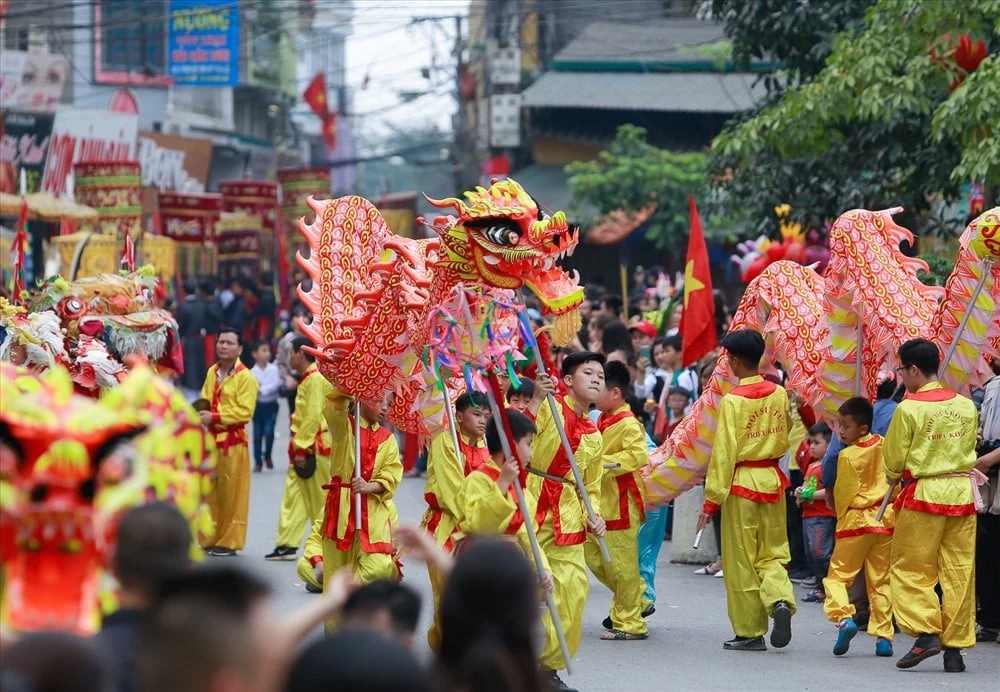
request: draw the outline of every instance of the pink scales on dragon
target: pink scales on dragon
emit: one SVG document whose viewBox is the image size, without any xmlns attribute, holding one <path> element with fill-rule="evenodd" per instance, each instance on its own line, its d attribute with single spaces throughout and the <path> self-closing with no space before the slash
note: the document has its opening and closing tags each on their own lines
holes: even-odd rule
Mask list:
<svg viewBox="0 0 1000 692">
<path fill-rule="evenodd" d="M 510 292 L 527 286 L 538 296 L 546 312 L 554 316 L 551 336 L 556 343 L 568 343 L 580 326 L 578 307 L 584 298 L 578 275 L 568 276 L 555 262 L 573 251 L 579 240 L 579 230 L 568 223 L 564 212 L 546 213 L 517 182 L 509 178 L 465 193 L 465 199 L 428 200 L 437 207 L 452 209 L 456 215 L 438 216 L 428 225 L 439 237 L 417 240 L 396 236 L 372 203 L 356 195 L 327 201 L 307 200 L 317 217 L 311 225 L 300 219 L 299 228 L 310 247 L 309 257 L 297 256 L 298 263 L 312 279 L 313 287 L 298 294 L 313 316 L 303 332 L 313 341 L 320 371 L 340 390 L 368 401 L 379 401 L 388 392 L 396 393 L 389 420 L 405 432 L 434 432 L 442 423 L 438 407 L 429 411 L 427 391 L 434 378 L 420 359 L 436 330 L 436 308 L 449 300 L 457 285 L 510 297 Z M 477 305 L 472 312 L 481 314 L 485 306 Z M 451 390 L 461 391 L 459 379 Z"/>
</svg>

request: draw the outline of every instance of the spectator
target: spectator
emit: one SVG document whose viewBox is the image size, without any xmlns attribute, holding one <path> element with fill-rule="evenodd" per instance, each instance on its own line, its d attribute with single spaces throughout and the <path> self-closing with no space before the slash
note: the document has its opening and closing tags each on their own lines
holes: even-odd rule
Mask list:
<svg viewBox="0 0 1000 692">
<path fill-rule="evenodd" d="M 123 518 L 120 524 L 111 568 L 119 585 L 119 609 L 106 617 L 96 640 L 104 649 L 111 665 L 112 689 L 116 692 L 134 692 L 138 690 L 136 679 L 136 657 L 141 619 L 164 579 L 187 569 L 192 541 L 191 529 L 178 510 L 166 504 L 157 502 L 133 508 Z"/>
<path fill-rule="evenodd" d="M 261 340 L 253 347 L 252 354 L 255 363 L 250 372 L 258 382 L 257 402 L 253 417 L 253 432 L 254 472 L 260 472 L 265 463 L 268 469 L 273 469 L 272 453 L 275 435 L 275 428 L 278 412 L 278 403 L 282 381 L 278 366 L 271 361 L 271 349 L 269 340 Z"/>
<path fill-rule="evenodd" d="M 104 653 L 95 641 L 63 632 L 51 631 L 29 634 L 6 648 L 0 661 L 0 688 L 5 692 L 22 689 L 28 692 L 109 692 L 114 689 Z"/>
<path fill-rule="evenodd" d="M 341 692 L 429 692 L 433 689 L 426 674 L 405 646 L 374 631 L 354 630 L 335 633 L 308 646 L 295 660 L 284 688 L 285 692 L 316 692 L 320 691 Z"/>
<path fill-rule="evenodd" d="M 377 580 L 361 587 L 349 596 L 343 608 L 339 626 L 343 628 L 360 629 L 371 629 L 388 638 L 397 641 L 408 649 L 412 649 L 419 620 L 421 605 L 421 598 L 410 586 L 391 580 Z"/>
<path fill-rule="evenodd" d="M 444 687 L 448 692 L 540 692 L 546 688 L 539 672 L 535 643 L 539 621 L 538 581 L 536 573 L 516 545 L 493 539 L 478 539 L 469 542 L 461 552 L 448 578 L 441 603 L 442 639 L 436 668 Z"/>
<path fill-rule="evenodd" d="M 623 303 L 621 296 L 614 294 L 608 294 L 603 299 L 601 303 L 601 312 L 616 319 L 619 319 L 622 311 Z"/>
<path fill-rule="evenodd" d="M 281 393 L 287 400 L 290 413 L 294 413 L 296 390 L 301 373 L 296 372 L 291 366 L 290 359 L 293 341 L 297 338 L 303 336 L 301 328 L 303 319 L 308 315 L 307 310 L 302 306 L 297 306 L 292 310 L 291 325 L 291 330 L 279 340 L 276 362 L 282 378 L 282 388 Z"/>
<path fill-rule="evenodd" d="M 596 312 L 591 318 L 588 328 L 587 340 L 588 344 L 588 350 L 594 352 L 598 352 L 601 347 L 603 337 L 603 333 L 606 327 L 612 323 L 617 322 L 616 318 L 601 312 Z"/>
<path fill-rule="evenodd" d="M 269 272 L 263 272 L 258 289 L 259 298 L 254 311 L 255 331 L 254 338 L 270 342 L 274 338 L 275 322 L 277 311 L 273 274 Z"/>
<path fill-rule="evenodd" d="M 629 360 L 634 359 L 635 355 L 632 339 L 627 328 L 620 321 L 615 320 L 605 326 L 602 332 L 600 349 L 598 352 L 607 357 L 613 352 L 619 350 L 623 351 Z"/>
<path fill-rule="evenodd" d="M 222 322 L 243 335 L 249 318 L 246 299 L 246 288 L 242 279 L 234 278 L 229 281 L 228 290 L 219 296 Z"/>
<path fill-rule="evenodd" d="M 204 294 L 203 285 L 196 286 L 190 281 L 184 284 L 185 299 L 177 308 L 178 333 L 182 344 L 184 360 L 184 372 L 181 377 L 180 384 L 188 399 L 192 401 L 197 398 L 207 369 L 205 339 L 209 325 L 209 303 Z"/>
</svg>

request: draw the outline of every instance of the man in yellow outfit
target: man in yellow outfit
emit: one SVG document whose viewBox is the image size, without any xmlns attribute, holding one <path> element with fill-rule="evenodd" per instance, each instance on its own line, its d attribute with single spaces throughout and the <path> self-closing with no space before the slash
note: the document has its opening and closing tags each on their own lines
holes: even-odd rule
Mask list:
<svg viewBox="0 0 1000 692">
<path fill-rule="evenodd" d="M 851 641 L 859 630 L 854 618 L 856 610 L 847 591 L 859 573 L 864 570 L 866 589 L 871 611 L 866 633 L 877 638 L 875 650 L 877 656 L 892 656 L 894 633 L 889 586 L 889 563 L 891 553 L 894 513 L 890 507 L 880 523 L 876 517 L 883 498 L 889 489 L 882 470 L 882 437 L 870 433 L 874 418 L 874 408 L 868 400 L 858 397 L 847 400 L 839 409 L 840 418 L 839 437 L 845 446 L 838 456 L 837 481 L 834 488 L 834 501 L 837 517 L 834 548 L 823 587 L 825 594 L 824 611 L 830 621 L 838 625 L 838 636 L 833 649 L 834 655 L 841 656 L 847 653 Z"/>
<path fill-rule="evenodd" d="M 944 650 L 944 671 L 961 673 L 966 667 L 959 650 L 975 646 L 975 604 L 974 571 L 976 528 L 976 510 L 972 471 L 976 462 L 977 414 L 973 402 L 943 387 L 937 380 L 940 358 L 937 346 L 922 338 L 903 343 L 897 352 L 902 365 L 898 370 L 908 394 L 896 409 L 883 443 L 884 469 L 890 483 L 903 480 L 903 489 L 896 501 L 896 524 L 891 554 L 890 588 L 895 618 L 902 631 L 917 638 L 911 650 L 896 662 L 898 668 L 910 668 Z M 940 600 L 934 588 L 939 584 L 942 594 Z"/>
<path fill-rule="evenodd" d="M 599 537 L 604 535 L 604 521 L 598 516 L 594 525 L 589 521 L 549 406 L 542 406 L 536 420 L 537 433 L 532 446 L 532 466 L 544 472 L 547 477 L 532 475 L 528 480 L 529 492 L 538 498 L 539 544 L 549 564 L 555 585 L 554 598 L 565 634 L 570 656 L 574 656 L 580 644 L 583 613 L 589 591 L 584 544 L 589 530 Z M 562 362 L 562 374 L 568 393 L 558 399 L 558 411 L 595 512 L 600 508 L 601 461 L 602 441 L 600 433 L 588 417 L 589 407 L 597 402 L 604 389 L 604 357 L 591 351 L 569 354 Z M 557 671 L 566 668 L 550 615 L 546 612 L 543 616 L 546 638 L 540 661 L 551 689 L 571 690 L 560 678 Z"/>
<path fill-rule="evenodd" d="M 334 388 L 318 370 L 314 357 L 305 350 L 312 345 L 307 337 L 301 336 L 293 339 L 289 362 L 295 370 L 302 373 L 296 392 L 295 405 L 290 424 L 289 461 L 280 511 L 275 550 L 265 556 L 266 560 L 294 561 L 305 531 L 309 530 L 314 521 L 322 517 L 324 504 L 323 486 L 330 478 L 331 437 L 324 415 L 324 409 L 328 396 Z"/>
<path fill-rule="evenodd" d="M 323 529 L 323 583 L 329 583 L 331 575 L 343 567 L 350 567 L 359 583 L 364 584 L 383 579 L 398 580 L 400 575 L 394 556 L 391 533 L 396 514 L 392 499 L 402 479 L 403 469 L 397 441 L 391 430 L 383 424 L 388 412 L 391 399 L 387 397 L 376 408 L 362 402 L 361 407 L 361 477 L 355 476 L 355 453 L 354 416 L 344 411 L 336 414 L 344 420 L 331 425 L 338 440 L 344 440 L 343 444 L 338 444 L 331 457 L 331 478 L 328 484 Z M 356 522 L 355 499 L 359 494 L 361 498 L 361 525 L 359 530 Z"/>
<path fill-rule="evenodd" d="M 535 561 L 524 518 L 518 504 L 514 483 L 521 484 L 530 517 L 537 534 L 536 516 L 537 500 L 527 489 L 527 470 L 531 457 L 531 446 L 536 430 L 534 423 L 524 414 L 512 408 L 507 411 L 511 436 L 516 447 L 517 459 L 505 459 L 499 431 L 496 422 L 490 419 L 485 437 L 489 454 L 485 462 L 471 472 L 464 480 L 459 492 L 459 506 L 463 509 L 458 526 L 464 540 L 476 536 L 502 536 L 515 537 L 528 559 Z M 546 575 L 542 580 L 542 587 L 552 592 L 552 580 L 543 556 L 542 568 Z"/>
<path fill-rule="evenodd" d="M 722 507 L 721 524 L 722 551 L 728 612 L 736 637 L 724 643 L 724 650 L 766 651 L 763 635 L 767 632 L 769 615 L 774 621 L 770 642 L 776 648 L 786 647 L 791 639 L 791 618 L 795 611 L 793 589 L 784 565 L 790 561 L 786 525 L 785 489 L 789 483 L 779 467 L 779 460 L 789 449 L 788 435 L 791 424 L 789 401 L 785 389 L 759 376 L 759 365 L 766 349 L 763 337 L 755 330 L 746 329 L 729 332 L 720 343 L 727 350 L 730 369 L 740 382 L 720 401 L 717 427 L 705 484 L 705 502 L 696 528 L 700 531 L 709 523 L 713 514 Z"/>
<path fill-rule="evenodd" d="M 201 423 L 214 435 L 218 451 L 217 474 L 215 487 L 207 499 L 216 529 L 212 544 L 204 547 L 207 555 L 218 556 L 233 556 L 245 546 L 250 489 L 250 461 L 246 425 L 251 421 L 256 405 L 258 382 L 239 359 L 242 349 L 242 336 L 234 330 L 221 328 L 216 343 L 217 362 L 209 368 L 201 393 L 202 400 L 210 402 L 210 408 L 200 412 Z"/>
<path fill-rule="evenodd" d="M 609 616 L 603 623 L 606 630 L 601 638 L 605 640 L 639 640 L 648 638 L 648 630 L 642 614 L 645 585 L 639 570 L 638 533 L 645 517 L 639 470 L 649 462 L 644 428 L 633 413 L 626 398 L 631 378 L 627 367 L 618 361 L 605 364 L 605 389 L 597 403 L 601 413 L 597 425 L 603 440 L 600 514 L 606 523 L 606 541 L 611 557 L 611 563 L 604 562 L 597 540 L 591 534 L 585 545 L 585 554 L 588 567 L 598 579 L 614 593 Z"/>
<path fill-rule="evenodd" d="M 465 392 L 455 401 L 455 419 L 460 447 L 461 461 L 456 454 L 453 438 L 448 430 L 439 433 L 432 439 L 428 454 L 425 496 L 428 506 L 422 520 L 422 525 L 446 551 L 451 552 L 457 539 L 461 537 L 458 526 L 461 510 L 459 494 L 464 478 L 485 462 L 489 455 L 483 438 L 490 415 L 486 396 L 480 392 Z M 440 644 L 439 605 L 445 578 L 436 567 L 427 564 L 434 605 L 434 620 L 428 631 L 428 645 L 436 652 Z"/>
</svg>

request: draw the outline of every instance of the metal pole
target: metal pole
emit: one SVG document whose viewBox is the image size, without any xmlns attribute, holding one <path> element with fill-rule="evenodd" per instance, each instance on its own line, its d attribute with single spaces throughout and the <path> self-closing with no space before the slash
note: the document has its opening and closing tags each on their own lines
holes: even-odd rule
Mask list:
<svg viewBox="0 0 1000 692">
<path fill-rule="evenodd" d="M 441 384 L 448 424 L 456 454 L 456 459 L 459 466 L 464 472 L 465 467 L 461 450 L 457 428 L 454 417 L 454 413 L 449 388 L 442 374 Z M 433 360 L 435 357 L 433 352 L 429 355 L 432 360 L 432 371 L 434 368 Z"/>
<path fill-rule="evenodd" d="M 520 484 L 520 478 L 515 478 L 513 484 L 516 494 L 518 505 L 529 540 L 536 568 L 540 577 L 544 574 L 543 563 L 540 549 L 534 527 L 532 515 L 529 511 L 523 489 Z M 572 674 L 569 650 L 562 625 L 552 593 L 545 591 L 545 597 L 546 605 L 549 611 L 559 644 L 566 666 L 567 673 Z M 492 391 L 489 387 L 486 392 L 493 420 L 497 428 L 505 459 L 515 458 L 503 426 L 503 419 Z"/>
<path fill-rule="evenodd" d="M 857 314 L 857 329 L 856 363 L 855 386 L 855 396 L 862 397 L 862 376 L 863 360 L 862 356 L 863 338 L 863 325 L 861 315 Z"/>
<path fill-rule="evenodd" d="M 362 478 L 361 463 L 361 451 L 362 447 L 361 442 L 361 402 L 359 398 L 355 407 L 354 433 L 355 441 L 355 466 L 354 473 L 356 478 Z M 359 533 L 362 529 L 362 510 L 361 497 L 360 493 L 355 493 L 355 528 Z"/>
</svg>

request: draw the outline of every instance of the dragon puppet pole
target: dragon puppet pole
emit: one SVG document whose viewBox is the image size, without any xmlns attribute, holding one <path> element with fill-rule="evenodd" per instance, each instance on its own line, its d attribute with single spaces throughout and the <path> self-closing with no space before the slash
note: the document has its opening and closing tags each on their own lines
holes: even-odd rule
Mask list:
<svg viewBox="0 0 1000 692">
<path fill-rule="evenodd" d="M 439 380 L 442 392 L 448 425 L 455 450 L 457 463 L 464 470 L 463 458 L 461 450 L 450 392 L 450 390 L 443 376 Z M 434 367 L 433 359 L 436 359 L 432 351 L 429 356 L 432 360 L 432 370 Z"/>
<path fill-rule="evenodd" d="M 356 478 L 362 478 L 361 459 L 362 448 L 361 441 L 362 424 L 361 426 L 362 406 L 360 398 L 356 402 L 355 408 L 354 427 L 355 465 L 354 474 Z M 355 525 L 356 531 L 360 534 L 362 530 L 362 506 L 360 493 L 354 493 L 354 503 Z"/>
<path fill-rule="evenodd" d="M 962 318 L 938 370 L 938 378 L 942 377 L 955 353 L 960 339 L 969 322 L 976 303 L 991 273 L 991 266 L 987 264 L 982 267 L 982 274 L 973 291 L 969 302 L 969 306 Z M 891 500 L 897 481 L 890 486 L 876 515 L 876 520 L 880 522 Z"/>
<path fill-rule="evenodd" d="M 487 397 L 493 419 L 496 424 L 505 460 L 516 457 L 516 447 L 513 442 L 505 410 L 497 404 L 497 394 L 500 390 L 496 375 L 491 372 L 486 390 Z M 540 577 L 545 574 L 540 548 L 535 530 L 532 516 L 529 510 L 521 483 L 521 473 L 512 483 L 515 490 L 518 506 L 529 541 L 537 571 Z M 552 592 L 545 591 L 545 600 L 568 673 L 572 674 L 571 665 L 571 657 Z M 521 464 L 522 468 L 526 468 L 527 464 Z"/>
<path fill-rule="evenodd" d="M 547 401 L 553 421 L 561 439 L 562 447 L 574 476 L 576 485 L 585 507 L 589 520 L 592 524 L 596 523 L 596 516 L 574 453 L 567 436 L 559 407 L 552 393 L 548 393 Z M 533 342 L 529 344 L 532 348 L 538 376 L 546 375 L 545 366 L 538 343 L 534 339 L 530 324 L 525 317 L 523 311 L 518 313 L 518 318 L 521 322 L 523 332 L 525 337 L 531 337 Z M 611 563 L 611 557 L 604 537 L 597 538 L 604 562 Z M 464 305 L 464 309 L 468 312 L 468 306 Z M 470 320 L 470 315 L 466 314 L 466 318 Z"/>
</svg>

